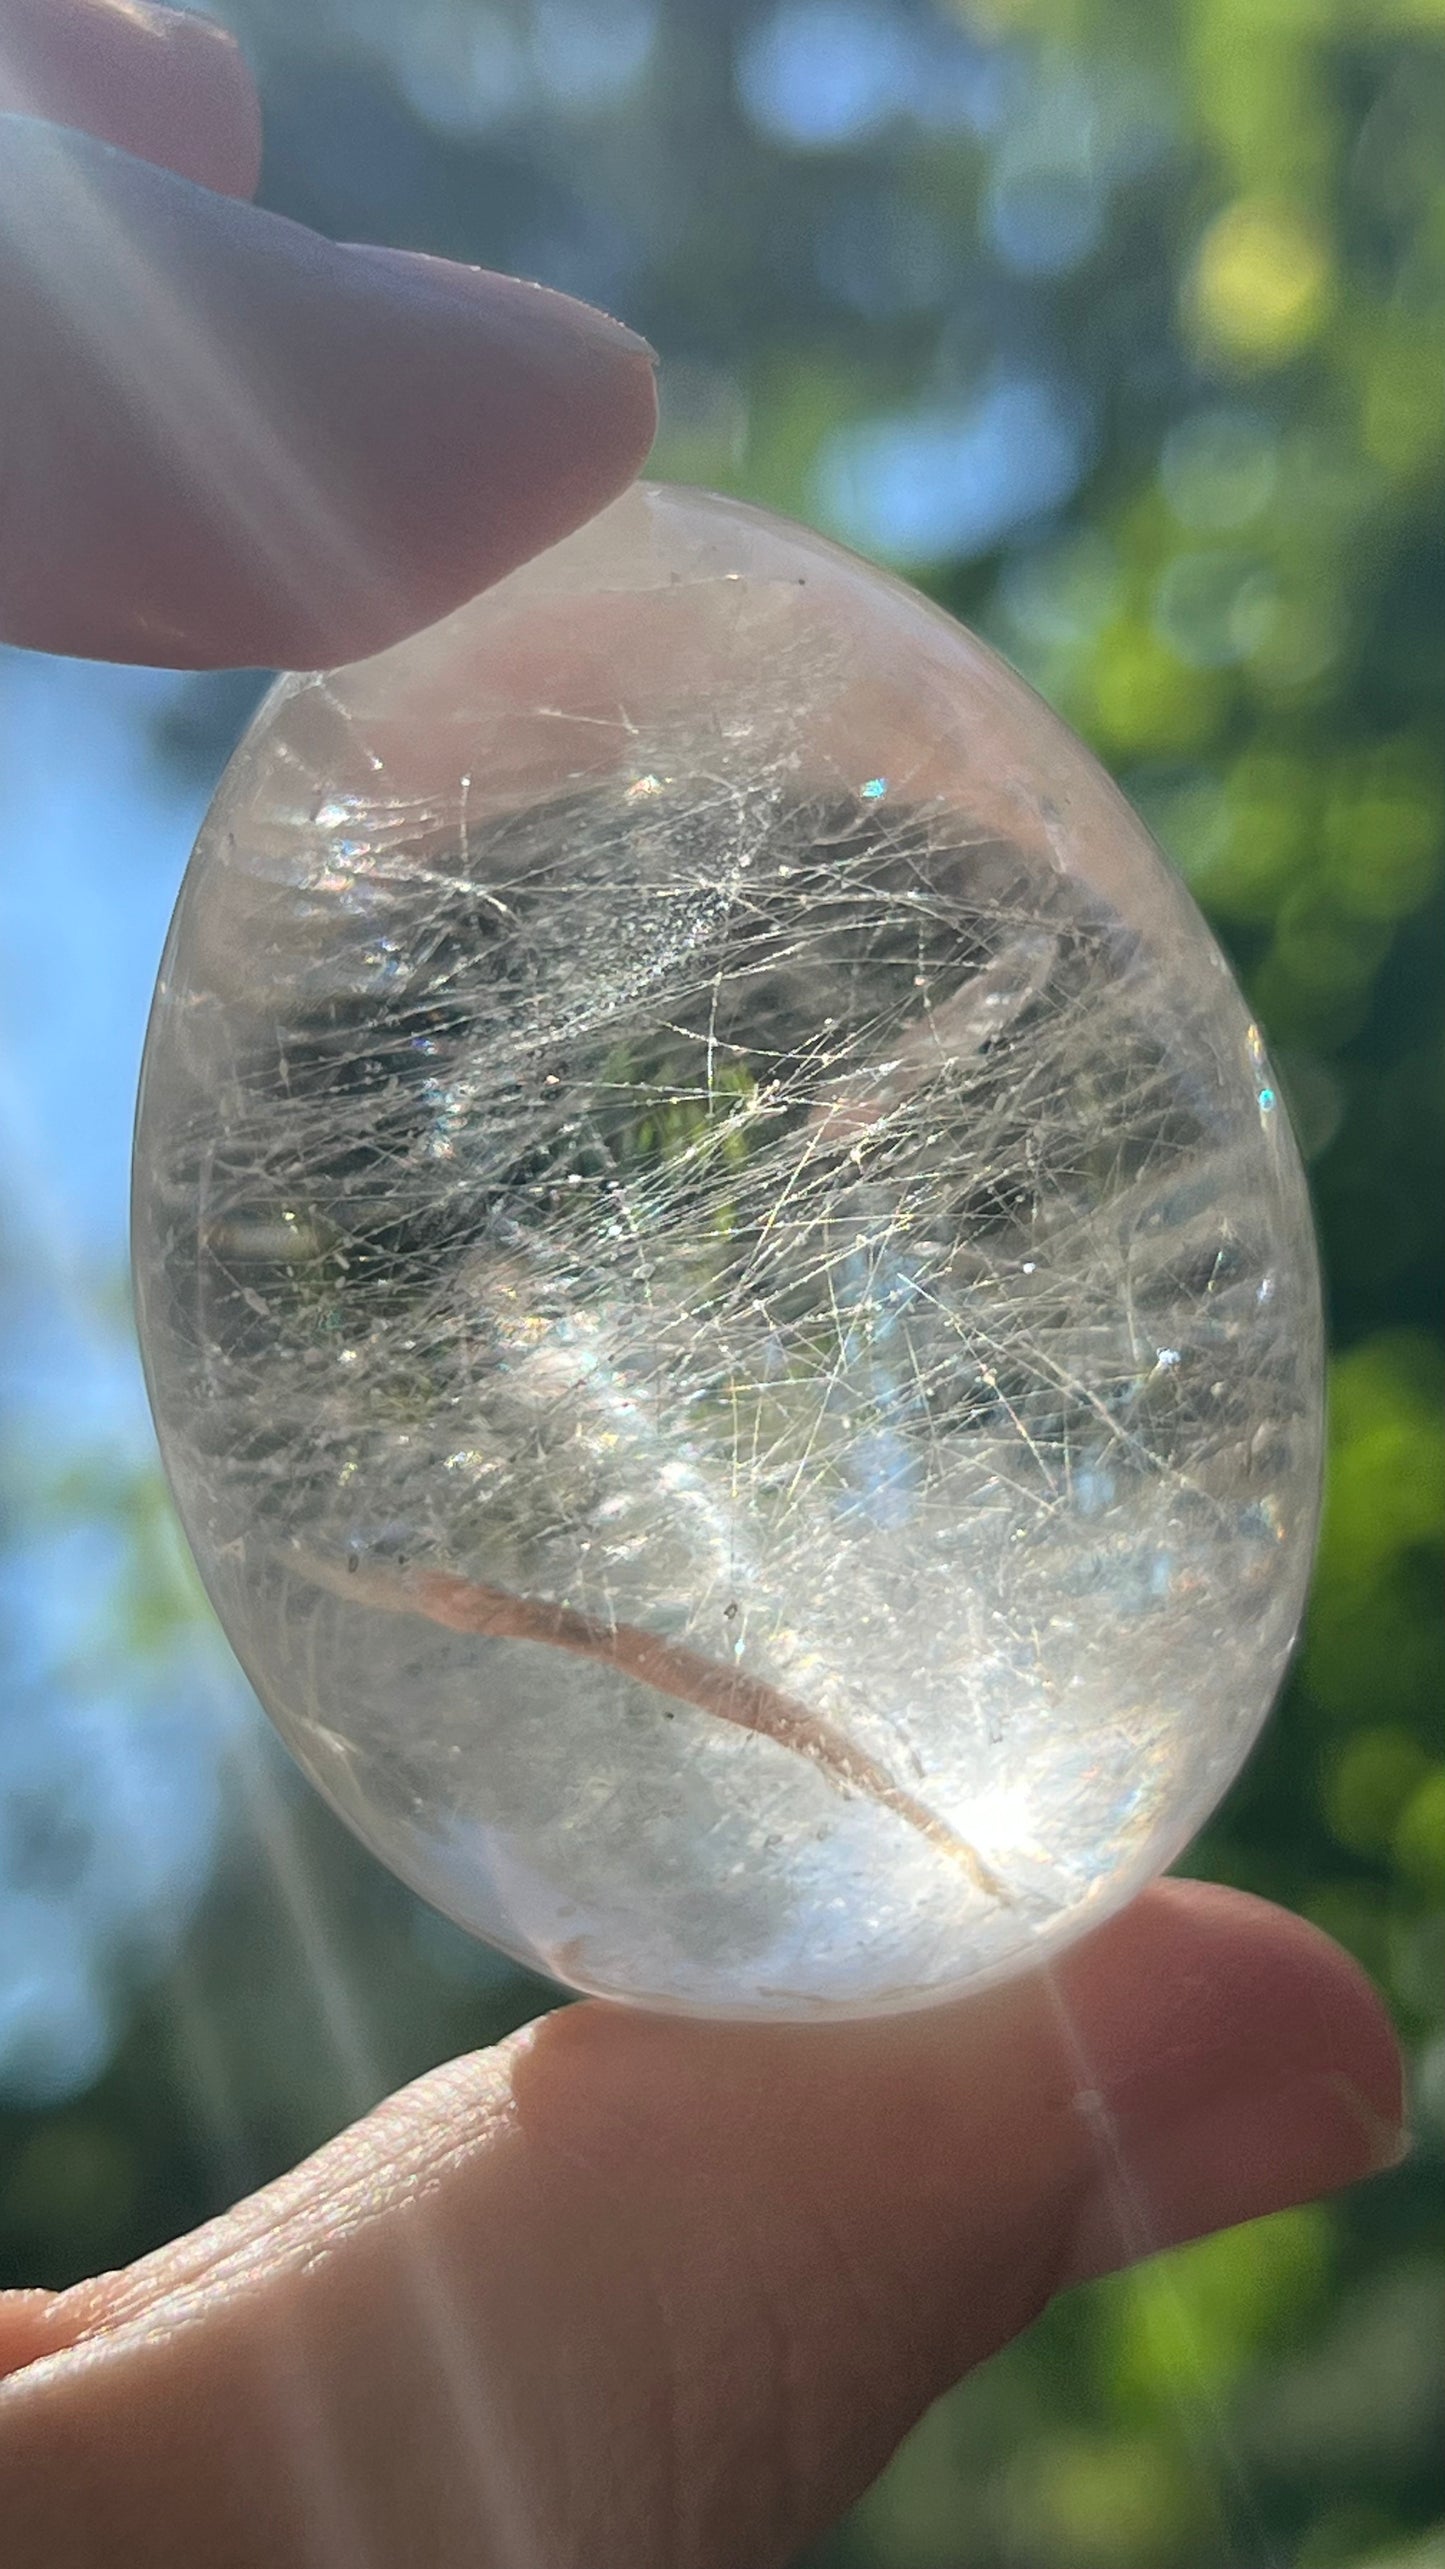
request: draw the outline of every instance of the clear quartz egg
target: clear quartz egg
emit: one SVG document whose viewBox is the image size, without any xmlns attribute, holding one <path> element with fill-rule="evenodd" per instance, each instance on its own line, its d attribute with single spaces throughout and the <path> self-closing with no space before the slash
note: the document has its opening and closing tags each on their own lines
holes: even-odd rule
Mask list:
<svg viewBox="0 0 1445 2569">
<path fill-rule="evenodd" d="M 1285 1670 L 1308 1578 L 1321 1458 L 1321 1338 L 1315 1253 L 1301 1169 L 1257 1031 L 1198 913 L 1095 761 L 997 657 L 919 596 L 808 532 L 728 500 L 649 485 L 437 627 L 363 665 L 277 684 L 233 760 L 193 855 L 163 962 L 146 1051 L 137 1140 L 133 1263 L 150 1392 L 176 1501 L 224 1628 L 286 1742 L 338 1811 L 404 1880 L 474 1932 L 574 1987 L 687 2012 L 805 2018 L 912 2007 L 1038 1960 L 1113 1910 L 1178 1853 L 1240 1765 Z"/>
</svg>

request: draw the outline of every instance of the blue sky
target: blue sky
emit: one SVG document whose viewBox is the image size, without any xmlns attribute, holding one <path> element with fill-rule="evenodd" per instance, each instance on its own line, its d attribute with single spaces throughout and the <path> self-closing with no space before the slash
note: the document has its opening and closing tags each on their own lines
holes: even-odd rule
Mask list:
<svg viewBox="0 0 1445 2569">
<path fill-rule="evenodd" d="M 167 675 L 6 654 L 0 655 L 0 1366 L 5 1388 L 0 1460 L 9 1508 L 0 1565 L 0 2100 L 43 2105 L 88 2084 L 104 2066 L 120 2026 L 118 1969 L 165 1960 L 205 1883 L 220 1824 L 220 1745 L 234 1691 L 219 1651 L 210 1665 L 129 1662 L 106 1634 L 106 1603 L 125 1567 L 124 1543 L 104 1512 L 54 1500 L 68 1472 L 151 1469 L 154 1449 L 124 1298 L 131 1115 L 150 993 L 172 903 L 208 790 L 157 753 L 155 729 L 194 682 Z"/>
</svg>

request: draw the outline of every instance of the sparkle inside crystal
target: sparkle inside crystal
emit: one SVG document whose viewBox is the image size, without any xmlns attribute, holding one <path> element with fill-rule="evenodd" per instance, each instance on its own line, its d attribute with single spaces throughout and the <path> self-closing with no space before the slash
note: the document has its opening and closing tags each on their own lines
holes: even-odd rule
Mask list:
<svg viewBox="0 0 1445 2569">
<path fill-rule="evenodd" d="M 1205 927 L 1125 804 L 1078 743 L 983 646 L 916 596 L 800 529 L 704 494 L 649 486 L 431 632 L 365 665 L 278 684 L 232 763 L 192 859 L 161 972 L 143 1075 L 134 1196 L 137 1304 L 156 1418 L 180 1513 L 228 1634 L 284 1738 L 339 1811 L 406 1881 L 478 1934 L 576 1987 L 694 2012 L 806 2017 L 919 2005 L 1036 1961 L 1116 1907 L 1178 1852 L 1239 1766 L 1287 1664 L 1310 1561 L 1321 1441 L 1319 1298 L 1303 1180 L 1256 1031 Z"/>
</svg>

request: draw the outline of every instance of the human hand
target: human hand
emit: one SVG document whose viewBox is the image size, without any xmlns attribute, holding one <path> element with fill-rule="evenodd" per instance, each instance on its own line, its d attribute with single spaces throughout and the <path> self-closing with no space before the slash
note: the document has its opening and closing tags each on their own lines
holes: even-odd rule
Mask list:
<svg viewBox="0 0 1445 2569">
<path fill-rule="evenodd" d="M 587 2004 L 418 2082 L 278 2185 L 133 2268 L 61 2293 L 0 2295 L 0 2514 L 9 2569 L 392 2569 L 392 2564 L 753 2569 L 784 2560 L 867 2484 L 922 2408 L 1070 2282 L 1159 2247 L 1350 2182 L 1398 2154 L 1399 2066 L 1383 2013 L 1355 1966 L 1301 1922 L 1234 1894 L 1173 1882 L 1151 1892 L 1057 1967 L 961 2006 L 873 2025 L 765 2030 L 672 2023 Z M 245 204 L 257 162 L 257 107 L 238 57 L 216 30 L 123 0 L 0 0 L 0 103 L 51 122 L 0 117 L 1 636 L 49 648 L 184 664 L 342 661 L 425 623 L 587 517 L 638 469 L 654 420 L 646 353 L 564 298 L 390 252 L 340 250 Z"/>
<path fill-rule="evenodd" d="M 581 523 L 625 487 L 644 459 L 656 422 L 651 353 L 635 335 L 567 296 L 412 253 L 340 246 L 245 203 L 259 171 L 259 107 L 239 53 L 217 26 L 140 0 L 0 0 L 0 640 L 75 654 L 181 666 L 319 666 L 365 655 L 432 621 Z"/>
</svg>

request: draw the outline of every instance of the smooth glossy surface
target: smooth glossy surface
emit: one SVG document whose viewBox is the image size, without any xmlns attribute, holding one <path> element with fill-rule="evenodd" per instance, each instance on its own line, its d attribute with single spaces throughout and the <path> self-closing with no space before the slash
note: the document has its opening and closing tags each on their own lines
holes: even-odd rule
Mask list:
<svg viewBox="0 0 1445 2569">
<path fill-rule="evenodd" d="M 1317 1274 L 1301 1170 L 1255 1029 L 1198 915 L 1096 764 L 997 659 L 920 599 L 801 530 L 701 494 L 648 487 L 444 624 L 370 664 L 277 686 L 233 762 L 193 858 L 165 959 L 147 1051 L 137 1149 L 135 1264 L 142 1337 L 164 1452 L 184 1521 L 228 1634 L 287 1741 L 336 1806 L 401 1875 L 474 1930 L 577 1986 L 693 2010 L 802 2016 L 919 2004 L 1035 1958 L 1116 1905 L 1178 1851 L 1236 1770 L 1281 1679 L 1305 1592 L 1316 1509 L 1321 1413 Z"/>
</svg>

